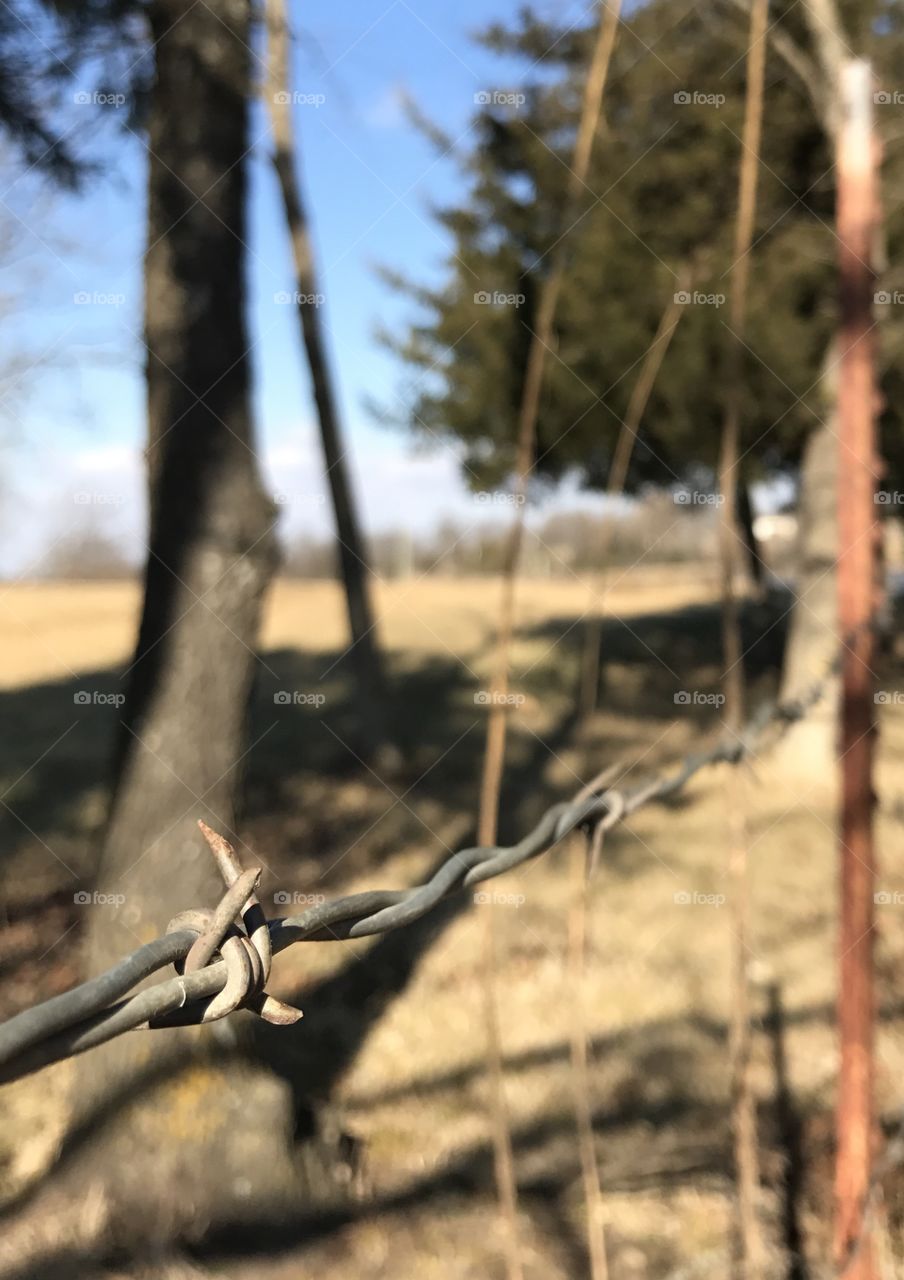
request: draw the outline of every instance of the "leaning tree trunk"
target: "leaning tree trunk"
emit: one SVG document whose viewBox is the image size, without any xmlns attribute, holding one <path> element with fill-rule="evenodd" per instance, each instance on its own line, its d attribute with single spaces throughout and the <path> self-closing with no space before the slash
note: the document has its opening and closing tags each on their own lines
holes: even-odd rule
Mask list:
<svg viewBox="0 0 904 1280">
<path fill-rule="evenodd" d="M 355 698 L 358 709 L 358 748 L 368 753 L 391 735 L 391 710 L 387 695 L 385 671 L 372 600 L 373 575 L 358 516 L 347 457 L 348 449 L 343 442 L 337 394 L 330 368 L 318 304 L 320 297 L 313 247 L 296 154 L 292 115 L 289 27 L 286 0 L 267 0 L 265 13 L 268 31 L 267 102 L 274 138 L 274 163 L 290 235 L 297 284 L 296 303 L 303 343 L 307 356 L 319 425 L 325 472 L 331 495 L 340 570 L 345 597 L 350 639 L 347 651 L 355 677 Z"/>
<path fill-rule="evenodd" d="M 150 528 L 144 603 L 136 654 L 127 678 L 123 736 L 98 885 L 101 894 L 122 896 L 122 906 L 95 905 L 88 923 L 90 969 L 97 971 L 163 930 L 175 912 L 214 904 L 222 893 L 196 824 L 201 816 L 226 833 L 234 826 L 236 792 L 247 747 L 247 721 L 262 598 L 274 564 L 273 510 L 259 479 L 251 417 L 244 267 L 251 7 L 247 0 L 154 0 L 149 10 L 157 66 L 148 127 L 148 245 L 145 262 Z M 288 1171 L 271 1152 L 262 1160 L 262 1134 L 285 1132 L 289 1125 L 287 1100 L 273 1082 L 257 1080 L 242 1097 L 228 1073 L 201 1059 L 215 1044 L 220 1055 L 234 1042 L 235 1030 L 140 1032 L 78 1061 L 79 1103 L 103 1141 L 94 1166 L 116 1221 L 130 1220 L 127 1230 L 165 1235 L 210 1212 L 216 1197 L 235 1193 L 239 1177 L 257 1190 Z"/>
</svg>

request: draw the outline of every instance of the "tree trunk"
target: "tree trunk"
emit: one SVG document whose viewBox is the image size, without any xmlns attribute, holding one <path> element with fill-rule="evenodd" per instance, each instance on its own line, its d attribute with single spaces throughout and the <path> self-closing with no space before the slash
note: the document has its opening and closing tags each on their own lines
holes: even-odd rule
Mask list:
<svg viewBox="0 0 904 1280">
<path fill-rule="evenodd" d="M 783 667 L 781 697 L 792 699 L 822 674 L 837 654 L 839 636 L 835 575 L 838 552 L 837 489 L 838 468 L 836 347 L 832 342 L 825 355 L 821 392 L 823 423 L 817 424 L 806 443 L 802 460 L 798 507 L 798 568 Z M 805 0 L 801 11 L 808 28 L 818 71 L 804 77 L 827 138 L 834 142 L 840 124 L 840 106 L 837 89 L 840 68 L 847 51 L 836 0 Z M 820 703 L 786 735 L 774 757 L 778 769 L 834 788 L 836 711 L 840 682 L 833 681 Z"/>
<path fill-rule="evenodd" d="M 736 502 L 737 518 L 739 533 L 743 541 L 745 566 L 752 588 L 760 597 L 765 589 L 767 567 L 762 557 L 760 547 L 754 529 L 754 515 L 749 485 L 740 475 L 737 484 Z"/>
<path fill-rule="evenodd" d="M 155 0 L 148 8 L 157 62 L 148 129 L 148 245 L 145 262 L 150 530 L 144 604 L 135 658 L 129 669 L 115 791 L 102 855 L 98 889 L 122 898 L 122 906 L 94 905 L 88 927 L 91 972 L 98 972 L 142 941 L 162 933 L 175 912 L 214 905 L 223 892 L 196 823 L 201 816 L 223 832 L 233 832 L 236 794 L 247 745 L 247 714 L 255 667 L 261 601 L 274 564 L 273 510 L 259 479 L 251 417 L 244 284 L 245 214 L 251 8 L 246 0 Z M 287 1097 L 274 1080 L 244 1080 L 242 1097 L 222 1069 L 199 1065 L 199 1051 L 236 1041 L 233 1023 L 213 1030 L 138 1032 L 78 1061 L 81 1120 L 91 1119 L 102 1145 L 93 1157 L 107 1197 L 132 1214 L 145 1204 L 136 1229 L 166 1234 L 209 1212 L 225 1186 L 233 1197 L 239 1176 L 270 1186 L 289 1169 L 271 1154 L 261 1161 L 262 1142 L 246 1118 L 260 1105 L 254 1128 L 277 1133 L 290 1127 Z"/>
<path fill-rule="evenodd" d="M 781 689 L 782 699 L 793 699 L 821 677 L 838 653 L 837 595 L 835 575 L 838 541 L 836 491 L 838 460 L 835 408 L 830 407 L 825 424 L 816 425 L 806 443 L 802 460 L 798 505 L 798 531 L 797 570 L 784 659 Z M 796 775 L 825 780 L 833 786 L 834 774 L 837 684 L 834 680 L 821 701 L 785 737 L 777 749 L 783 771 L 790 768 Z"/>
<path fill-rule="evenodd" d="M 274 162 L 290 234 L 296 277 L 296 305 L 314 393 L 326 474 L 331 496 L 351 642 L 348 650 L 356 677 L 356 695 L 364 747 L 375 745 L 387 728 L 388 710 L 385 674 L 371 599 L 371 568 L 359 524 L 343 440 L 336 397 L 320 320 L 318 283 L 300 176 L 295 163 L 295 143 L 293 134 L 291 78 L 289 67 L 290 37 L 285 0 L 267 0 L 266 15 L 268 31 L 267 100 L 274 136 Z"/>
<path fill-rule="evenodd" d="M 260 483 L 250 411 L 244 279 L 245 169 L 250 10 L 245 0 L 223 0 L 195 7 L 187 0 L 155 0 L 150 11 L 158 65 L 149 121 L 149 219 L 145 265 L 150 531 L 144 602 L 135 660 L 129 671 L 117 784 L 102 862 L 102 877 L 128 892 L 122 937 L 107 919 L 92 931 L 95 960 L 119 953 L 143 923 L 158 928 L 165 913 L 208 904 L 223 891 L 195 822 L 203 816 L 231 831 L 246 730 L 262 596 L 274 566 L 273 508 Z"/>
</svg>

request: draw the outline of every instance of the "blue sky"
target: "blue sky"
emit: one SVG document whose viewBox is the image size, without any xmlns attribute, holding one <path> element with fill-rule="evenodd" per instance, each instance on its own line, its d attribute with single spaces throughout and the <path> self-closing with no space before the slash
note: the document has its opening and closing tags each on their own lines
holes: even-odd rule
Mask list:
<svg viewBox="0 0 904 1280">
<path fill-rule="evenodd" d="M 462 177 L 451 159 L 443 160 L 406 120 L 402 104 L 406 94 L 466 148 L 476 92 L 515 85 L 518 69 L 481 49 L 468 37 L 490 21 L 514 19 L 519 5 L 512 0 L 464 0 L 454 6 L 349 1 L 345 4 L 292 6 L 306 24 L 295 50 L 295 89 L 322 101 L 295 107 L 305 185 L 313 222 L 331 353 L 366 524 L 374 530 L 405 525 L 428 529 L 443 514 L 474 518 L 474 503 L 457 477 L 457 462 L 449 449 L 416 454 L 411 439 L 372 420 L 364 400 L 376 400 L 393 410 L 405 372 L 375 341 L 376 325 L 399 325 L 411 308 L 375 275 L 375 264 L 387 264 L 425 282 L 440 279 L 448 244 L 430 216 L 430 206 L 463 198 Z M 17 244 L 6 272 L 8 304 L 0 318 L 7 350 L 21 351 L 25 365 L 41 354 L 46 361 L 3 396 L 9 477 L 4 495 L 0 573 L 27 573 L 49 544 L 87 521 L 112 531 L 134 550 L 140 545 L 144 516 L 140 458 L 144 431 L 141 328 L 141 257 L 144 228 L 144 150 L 140 139 L 123 131 L 121 108 L 79 106 L 69 85 L 67 111 L 73 141 L 105 157 L 108 172 L 80 198 L 55 196 L 7 157 L 0 157 L 0 212 Z M 329 530 L 306 372 L 293 308 L 274 301 L 279 292 L 294 290 L 290 251 L 269 160 L 267 119 L 260 105 L 252 122 L 250 273 L 255 398 L 266 483 L 285 498 L 285 530 Z M 586 22 L 591 6 L 548 2 L 539 10 L 567 21 Z"/>
</svg>

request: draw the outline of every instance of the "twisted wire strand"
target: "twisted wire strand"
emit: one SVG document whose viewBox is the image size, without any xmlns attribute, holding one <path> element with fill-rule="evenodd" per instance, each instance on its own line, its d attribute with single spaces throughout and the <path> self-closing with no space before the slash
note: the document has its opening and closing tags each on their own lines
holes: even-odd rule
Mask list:
<svg viewBox="0 0 904 1280">
<path fill-rule="evenodd" d="M 720 738 L 708 749 L 688 754 L 678 764 L 622 791 L 607 785 L 604 775 L 572 799 L 550 805 L 530 832 L 512 846 L 475 846 L 453 853 L 425 884 L 402 890 L 375 890 L 356 893 L 314 905 L 300 915 L 266 921 L 257 898 L 251 893 L 240 913 L 250 937 L 234 925 L 242 943 L 266 959 L 238 991 L 237 1001 L 214 1003 L 230 982 L 239 983 L 227 959 L 214 957 L 202 967 L 176 974 L 129 997 L 132 988 L 168 964 L 182 965 L 195 946 L 205 955 L 202 927 L 178 928 L 189 912 L 176 918 L 174 931 L 146 944 L 105 972 L 0 1024 L 0 1084 L 102 1044 L 131 1030 L 199 1024 L 243 1006 L 284 1026 L 302 1015 L 262 991 L 260 979 L 269 973 L 269 955 L 302 941 L 334 941 L 383 935 L 421 919 L 449 895 L 496 877 L 552 849 L 578 828 L 601 835 L 649 804 L 671 800 L 704 768 L 721 763 L 737 765 L 762 749 L 771 730 L 778 739 L 820 701 L 837 673 L 851 633 L 822 676 L 792 700 L 767 700 L 752 716 L 740 734 Z M 201 822 L 201 827 L 228 888 L 225 899 L 235 915 L 235 886 L 243 873 L 229 843 Z"/>
</svg>

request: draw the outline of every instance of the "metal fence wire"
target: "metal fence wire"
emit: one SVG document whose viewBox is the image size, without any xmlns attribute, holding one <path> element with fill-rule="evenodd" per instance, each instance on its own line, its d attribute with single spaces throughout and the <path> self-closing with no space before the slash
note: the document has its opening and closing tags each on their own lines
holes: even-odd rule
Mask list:
<svg viewBox="0 0 904 1280">
<path fill-rule="evenodd" d="M 409 889 L 359 892 L 317 904 L 297 916 L 267 920 L 255 892 L 262 869 L 242 869 L 230 844 L 205 824 L 199 823 L 225 882 L 225 895 L 214 909 L 190 909 L 173 918 L 163 936 L 139 948 L 109 970 L 0 1024 L 0 1083 L 9 1082 L 65 1058 L 75 1056 L 135 1029 L 153 1029 L 212 1022 L 242 1007 L 280 1026 L 296 1022 L 303 1014 L 265 992 L 273 954 L 295 943 L 370 937 L 399 929 L 422 918 L 446 897 L 498 876 L 558 846 L 571 832 L 584 831 L 597 852 L 604 834 L 646 805 L 671 800 L 704 768 L 721 763 L 738 765 L 774 743 L 821 700 L 841 666 L 841 650 L 822 675 L 796 698 L 764 702 L 738 735 L 725 735 L 705 750 L 689 754 L 676 765 L 624 790 L 608 785 L 612 770 L 605 772 L 568 801 L 553 804 L 521 840 L 510 846 L 475 846 L 453 853 L 426 883 Z M 177 973 L 130 996 L 138 983 L 172 964 Z"/>
</svg>

